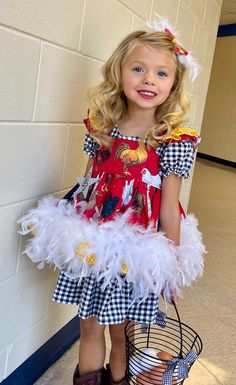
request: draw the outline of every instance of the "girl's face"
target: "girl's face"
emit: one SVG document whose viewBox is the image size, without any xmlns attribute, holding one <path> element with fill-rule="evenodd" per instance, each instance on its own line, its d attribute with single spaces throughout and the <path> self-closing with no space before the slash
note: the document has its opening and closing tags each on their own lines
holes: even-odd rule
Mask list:
<svg viewBox="0 0 236 385">
<path fill-rule="evenodd" d="M 128 108 L 130 110 L 150 110 L 153 114 L 158 106 L 165 102 L 172 88 L 175 78 L 176 68 L 175 59 L 172 53 L 164 49 L 154 50 L 140 43 L 134 47 L 124 63 L 122 69 L 122 86 L 124 94 L 126 95 Z"/>
</svg>

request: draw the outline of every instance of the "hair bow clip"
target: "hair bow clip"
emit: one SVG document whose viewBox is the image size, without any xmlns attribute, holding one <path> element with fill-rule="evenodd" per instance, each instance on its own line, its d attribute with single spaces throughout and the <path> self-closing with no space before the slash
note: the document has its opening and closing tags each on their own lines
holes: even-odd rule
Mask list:
<svg viewBox="0 0 236 385">
<path fill-rule="evenodd" d="M 183 47 L 179 42 L 172 32 L 167 28 L 164 29 L 164 30 L 169 37 L 170 37 L 172 41 L 175 45 L 175 50 L 174 50 L 176 54 L 182 55 L 186 55 L 185 56 L 189 54 L 189 52 L 183 48 Z"/>
</svg>

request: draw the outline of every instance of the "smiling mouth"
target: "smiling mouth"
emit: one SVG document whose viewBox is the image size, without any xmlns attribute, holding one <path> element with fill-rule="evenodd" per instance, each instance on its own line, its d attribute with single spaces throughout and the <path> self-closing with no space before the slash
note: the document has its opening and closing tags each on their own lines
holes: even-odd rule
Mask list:
<svg viewBox="0 0 236 385">
<path fill-rule="evenodd" d="M 153 98 L 158 95 L 154 92 L 145 90 L 139 90 L 138 92 L 140 96 L 141 96 L 145 98 Z"/>
</svg>

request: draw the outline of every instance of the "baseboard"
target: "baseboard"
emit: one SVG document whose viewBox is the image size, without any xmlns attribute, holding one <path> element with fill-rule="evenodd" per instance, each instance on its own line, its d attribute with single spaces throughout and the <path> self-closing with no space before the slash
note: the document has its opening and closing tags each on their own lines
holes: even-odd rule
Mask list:
<svg viewBox="0 0 236 385">
<path fill-rule="evenodd" d="M 217 37 L 223 37 L 232 36 L 236 36 L 236 23 L 232 24 L 224 25 L 219 26 L 218 30 Z"/>
<path fill-rule="evenodd" d="M 231 161 L 220 158 L 206 154 L 197 152 L 197 157 L 203 159 L 207 160 L 220 164 L 224 165 L 229 167 L 236 168 L 236 162 Z"/>
<path fill-rule="evenodd" d="M 31 385 L 35 383 L 51 365 L 57 361 L 73 344 L 78 339 L 80 335 L 79 324 L 79 319 L 77 315 L 67 324 L 51 338 L 21 365 L 12 373 L 5 379 L 1 383 L 1 385 Z"/>
</svg>

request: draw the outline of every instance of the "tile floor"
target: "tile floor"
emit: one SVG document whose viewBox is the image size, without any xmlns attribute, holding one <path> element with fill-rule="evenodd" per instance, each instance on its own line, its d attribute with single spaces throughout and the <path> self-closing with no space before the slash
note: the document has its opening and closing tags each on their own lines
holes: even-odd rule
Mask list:
<svg viewBox="0 0 236 385">
<path fill-rule="evenodd" d="M 235 335 L 236 319 L 236 215 L 236 170 L 203 160 L 198 160 L 196 165 L 189 208 L 189 212 L 195 212 L 199 219 L 200 228 L 203 233 L 208 252 L 206 257 L 204 277 L 190 289 L 185 290 L 183 297 L 178 306 L 182 321 L 191 326 L 199 333 L 203 340 L 204 348 L 197 363 L 193 365 L 189 378 L 185 381 L 184 385 L 236 385 L 236 339 Z M 77 360 L 78 342 L 34 384 L 36 385 L 72 385 L 71 376 Z M 173 311 L 169 305 L 167 312 L 169 316 Z"/>
</svg>

